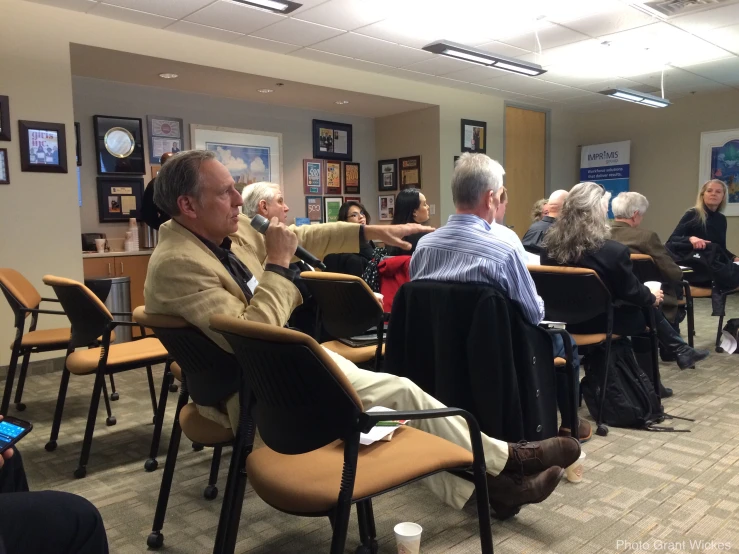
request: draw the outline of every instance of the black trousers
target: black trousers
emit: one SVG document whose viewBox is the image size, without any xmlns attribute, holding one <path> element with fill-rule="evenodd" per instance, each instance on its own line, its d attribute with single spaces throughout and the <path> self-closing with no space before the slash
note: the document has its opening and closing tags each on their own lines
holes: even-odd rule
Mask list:
<svg viewBox="0 0 739 554">
<path fill-rule="evenodd" d="M 14 456 L 6 461 L 0 472 L 0 554 L 108 554 L 107 538 L 101 516 L 95 506 L 82 497 L 70 493 L 55 491 L 29 492 L 21 456 L 16 448 Z"/>
</svg>

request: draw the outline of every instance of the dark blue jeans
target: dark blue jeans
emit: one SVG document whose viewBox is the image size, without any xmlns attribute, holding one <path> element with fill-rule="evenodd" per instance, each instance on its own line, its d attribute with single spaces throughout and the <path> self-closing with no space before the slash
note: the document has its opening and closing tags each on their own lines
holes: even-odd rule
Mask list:
<svg viewBox="0 0 739 554">
<path fill-rule="evenodd" d="M 579 399 L 579 376 L 580 358 L 577 347 L 573 339 L 570 337 L 573 357 L 572 364 L 576 371 L 574 377 L 558 372 L 557 371 L 556 386 L 557 401 L 562 421 L 562 427 L 570 428 L 572 413 L 575 407 L 571 406 L 568 392 L 570 389 L 574 390 L 575 400 Z M 552 335 L 553 351 L 555 357 L 565 357 L 565 349 L 561 334 Z M 571 430 L 573 436 L 577 437 L 577 430 Z"/>
</svg>

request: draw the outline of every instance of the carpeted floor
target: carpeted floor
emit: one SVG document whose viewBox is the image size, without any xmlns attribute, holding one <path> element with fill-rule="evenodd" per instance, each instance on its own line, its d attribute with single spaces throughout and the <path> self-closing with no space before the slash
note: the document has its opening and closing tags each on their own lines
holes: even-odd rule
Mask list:
<svg viewBox="0 0 739 554">
<path fill-rule="evenodd" d="M 712 347 L 717 319 L 709 316 L 710 302 L 697 300 L 696 346 L 711 348 L 711 356 L 694 370 L 678 371 L 675 364 L 662 364 L 663 382 L 674 389 L 676 395 L 664 402 L 668 413 L 697 420 L 677 423 L 691 433 L 653 433 L 612 428 L 608 437 L 595 437 L 583 447 L 586 454 L 584 481 L 579 484 L 563 482 L 546 502 L 525 508 L 512 521 L 492 523 L 497 554 L 532 552 L 567 554 L 605 552 L 715 552 L 739 547 L 739 355 L 715 354 Z M 145 473 L 143 465 L 148 453 L 152 431 L 151 408 L 144 369 L 117 376 L 116 382 L 121 398 L 112 404 L 118 425 L 105 427 L 105 412 L 101 404 L 87 477 L 79 480 L 72 477 L 79 455 L 93 377 L 72 377 L 57 451 L 49 453 L 43 449 L 49 435 L 60 374 L 32 375 L 26 385 L 27 410 L 19 415 L 34 422 L 34 431 L 20 443 L 32 489 L 57 489 L 77 493 L 91 500 L 103 514 L 112 554 L 132 554 L 146 551 L 146 537 L 150 533 L 175 404 L 174 395 L 170 395 L 157 472 Z M 415 521 L 424 527 L 422 553 L 479 553 L 475 510 L 456 511 L 440 503 L 421 483 L 381 497 L 374 504 L 381 552 L 396 553 L 392 528 L 399 521 Z M 188 441 L 182 440 L 164 531 L 166 553 L 199 553 L 212 551 L 222 495 L 210 502 L 203 498 L 212 451 L 193 452 Z M 327 520 L 286 516 L 264 504 L 251 490 L 247 489 L 236 552 L 295 553 L 329 552 L 330 528 Z M 358 543 L 358 531 L 353 518 L 346 552 L 353 552 Z M 218 483 L 224 484 L 229 456 L 225 451 Z M 739 314 L 739 297 L 729 299 L 728 314 Z"/>
</svg>

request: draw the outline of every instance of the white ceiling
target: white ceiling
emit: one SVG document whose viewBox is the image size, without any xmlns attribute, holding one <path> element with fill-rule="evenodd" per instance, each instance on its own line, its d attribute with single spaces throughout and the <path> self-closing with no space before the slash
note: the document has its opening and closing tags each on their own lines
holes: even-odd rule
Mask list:
<svg viewBox="0 0 739 554">
<path fill-rule="evenodd" d="M 598 94 L 599 90 L 619 86 L 650 92 L 659 89 L 664 68 L 665 96 L 673 100 L 691 94 L 739 89 L 739 0 L 722 0 L 685 15 L 660 19 L 636 7 L 647 0 L 299 0 L 303 6 L 285 17 L 225 0 L 28 0 L 133 23 L 337 65 L 496 96 L 543 107 L 557 107 L 584 112 L 607 109 L 624 103 Z M 543 65 L 548 72 L 537 78 L 523 77 L 425 52 L 420 47 L 441 38 Z"/>
</svg>

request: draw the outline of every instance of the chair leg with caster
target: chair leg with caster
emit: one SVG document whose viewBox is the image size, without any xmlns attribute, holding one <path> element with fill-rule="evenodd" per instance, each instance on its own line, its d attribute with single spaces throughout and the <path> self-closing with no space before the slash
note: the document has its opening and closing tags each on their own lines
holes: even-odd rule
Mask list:
<svg viewBox="0 0 739 554">
<path fill-rule="evenodd" d="M 158 453 L 159 445 L 165 412 L 169 386 L 173 380 L 173 376 L 169 369 L 171 363 L 168 361 L 165 367 L 160 394 L 159 403 L 155 404 L 156 408 L 154 420 L 154 429 L 153 433 L 149 459 L 145 463 L 145 470 L 149 472 L 153 471 L 158 467 L 158 463 L 156 459 Z M 151 376 L 150 368 L 147 366 L 147 371 Z"/>
<path fill-rule="evenodd" d="M 51 452 L 55 450 L 57 446 L 57 441 L 59 433 L 66 395 L 70 374 L 65 365 L 61 376 L 57 402 L 55 410 L 50 438 L 45 447 L 46 451 Z M 67 355 L 71 352 L 68 350 Z"/>
<path fill-rule="evenodd" d="M 104 384 L 105 375 L 98 369 L 95 379 L 86 428 L 83 441 L 79 464 L 74 473 L 74 477 L 79 479 L 86 476 L 86 466 L 89 459 L 95 424 L 100 398 Z"/>
<path fill-rule="evenodd" d="M 217 445 L 214 449 L 208 484 L 204 490 L 203 496 L 207 500 L 212 500 L 216 498 L 218 494 L 218 489 L 216 485 L 219 472 L 222 447 Z"/>
<path fill-rule="evenodd" d="M 107 426 L 112 426 L 116 424 L 116 418 L 112 415 L 110 403 L 107 389 L 104 378 L 102 388 L 103 392 L 103 396 L 107 414 L 106 423 Z"/>
<path fill-rule="evenodd" d="M 17 410 L 20 411 L 24 411 L 26 409 L 26 405 L 21 402 L 23 392 L 30 358 L 30 350 L 24 353 L 24 355 L 18 382 L 17 390 L 16 390 L 14 402 Z"/>
<path fill-rule="evenodd" d="M 109 377 L 111 390 L 110 399 L 112 401 L 117 401 L 119 398 L 119 394 L 116 390 L 115 385 L 113 374 L 110 374 Z"/>
</svg>

